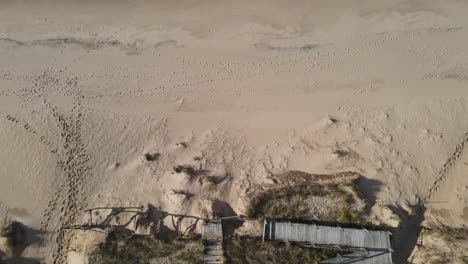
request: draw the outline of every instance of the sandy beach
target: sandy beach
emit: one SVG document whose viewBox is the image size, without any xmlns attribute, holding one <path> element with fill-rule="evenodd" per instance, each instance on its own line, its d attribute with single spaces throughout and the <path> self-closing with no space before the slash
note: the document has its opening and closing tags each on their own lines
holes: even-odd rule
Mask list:
<svg viewBox="0 0 468 264">
<path fill-rule="evenodd" d="M 329 174 L 345 171 L 355 171 L 366 179 L 360 186 L 372 207 L 375 222 L 389 222 L 381 208 L 391 208 L 401 221 L 396 238 L 396 263 L 405 263 L 414 249 L 420 225 L 434 223 L 461 228 L 468 226 L 468 184 L 466 174 L 468 160 L 464 148 L 468 138 L 468 48 L 468 3 L 461 1 L 321 1 L 176 1 L 1 1 L 0 10 L 0 216 L 12 217 L 42 235 L 40 242 L 33 240 L 17 257 L 19 261 L 39 260 L 45 263 L 87 263 L 72 247 L 73 234 L 62 229 L 86 221 L 85 209 L 102 206 L 138 206 L 150 204 L 164 210 L 181 214 L 202 215 L 208 199 L 223 201 L 237 214 L 245 214 L 248 199 L 260 186 L 271 183 L 271 175 L 293 170 L 316 174 Z M 190 165 L 199 173 L 216 180 L 216 184 L 198 184 L 174 172 L 174 166 Z M 173 191 L 186 190 L 194 195 L 188 201 Z M 147 162 L 143 156 L 148 152 L 154 160 Z"/>
</svg>

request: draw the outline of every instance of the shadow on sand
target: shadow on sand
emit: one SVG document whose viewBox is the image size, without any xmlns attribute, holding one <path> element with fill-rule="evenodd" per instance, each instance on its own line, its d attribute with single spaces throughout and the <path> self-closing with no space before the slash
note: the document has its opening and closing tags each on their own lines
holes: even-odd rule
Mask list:
<svg viewBox="0 0 468 264">
<path fill-rule="evenodd" d="M 88 214 L 88 223 L 84 225 L 71 226 L 67 229 L 73 229 L 90 230 L 104 232 L 109 232 L 114 231 L 125 234 L 144 235 L 150 235 L 162 240 L 168 240 L 176 238 L 181 238 L 189 234 L 194 232 L 200 220 L 206 220 L 199 217 L 183 214 L 176 214 L 163 211 L 152 205 L 148 204 L 147 208 L 141 207 L 98 207 L 86 210 Z M 102 215 L 103 213 L 105 216 L 98 221 L 95 215 Z M 186 220 L 190 221 L 190 224 L 182 224 Z"/>
<path fill-rule="evenodd" d="M 422 228 L 421 225 L 424 219 L 424 214 L 426 209 L 422 204 L 418 204 L 413 206 L 412 210 L 413 212 L 412 214 L 408 214 L 408 212 L 398 206 L 393 206 L 389 208 L 398 215 L 399 215 L 402 220 L 402 222 L 399 227 L 391 231 L 394 233 L 393 245 L 394 252 L 393 256 L 394 263 L 408 263 L 408 260 L 417 243 L 420 232 Z"/>
<path fill-rule="evenodd" d="M 399 206 L 387 205 L 390 210 L 399 216 L 402 221 L 399 227 L 395 228 L 391 227 L 386 227 L 393 235 L 392 243 L 394 251 L 392 256 L 395 263 L 408 263 L 408 259 L 416 245 L 421 229 L 421 224 L 424 219 L 424 213 L 426 209 L 422 204 L 416 204 L 411 208 L 412 212 L 411 214 Z M 383 186 L 382 182 L 373 179 L 369 179 L 361 176 L 358 181 L 359 190 L 367 201 L 366 214 L 370 213 L 370 208 L 375 205 L 377 199 L 377 195 L 381 190 Z"/>
<path fill-rule="evenodd" d="M 358 178 L 357 182 L 359 189 L 359 190 L 366 200 L 369 208 L 376 204 L 377 194 L 381 191 L 383 184 L 382 182 L 374 179 L 369 179 L 365 177 L 362 176 Z"/>
<path fill-rule="evenodd" d="M 20 222 L 13 221 L 3 230 L 8 240 L 8 242 L 11 247 L 12 253 L 11 257 L 7 259 L 6 253 L 0 251 L 0 263 L 11 264 L 9 263 L 22 264 L 33 264 L 40 263 L 40 261 L 33 258 L 29 258 L 21 256 L 24 250 L 29 246 L 33 244 L 40 244 L 44 242 L 44 237 L 43 239 L 44 232 L 31 228 L 27 226 Z M 4 263 L 1 259 L 5 259 Z"/>
</svg>

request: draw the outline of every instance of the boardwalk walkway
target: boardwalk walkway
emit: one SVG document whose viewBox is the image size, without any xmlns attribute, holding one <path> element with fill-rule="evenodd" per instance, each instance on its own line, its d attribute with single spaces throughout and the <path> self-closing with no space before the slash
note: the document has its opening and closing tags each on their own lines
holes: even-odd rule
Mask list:
<svg viewBox="0 0 468 264">
<path fill-rule="evenodd" d="M 333 248 L 351 251 L 353 253 L 321 262 L 322 263 L 343 263 L 366 264 L 392 264 L 390 238 L 390 233 L 386 231 L 376 231 L 363 229 L 347 228 L 328 226 L 277 221 L 265 220 L 263 238 L 264 240 L 281 241 L 287 241 L 311 246 L 319 248 Z"/>
</svg>

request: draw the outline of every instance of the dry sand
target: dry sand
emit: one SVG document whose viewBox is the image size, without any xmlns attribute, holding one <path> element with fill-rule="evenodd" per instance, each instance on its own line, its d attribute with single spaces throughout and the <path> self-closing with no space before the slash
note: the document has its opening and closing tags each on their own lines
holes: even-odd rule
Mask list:
<svg viewBox="0 0 468 264">
<path fill-rule="evenodd" d="M 186 1 L 1 1 L 0 6 L 0 205 L 2 214 L 18 219 L 31 228 L 45 232 L 45 243 L 35 243 L 25 249 L 21 256 L 42 259 L 47 263 L 62 263 L 76 255 L 69 246 L 73 236 L 63 227 L 82 223 L 86 216 L 82 209 L 98 206 L 137 206 L 149 203 L 171 212 L 201 214 L 206 200 L 218 199 L 228 204 L 236 214 L 244 213 L 246 198 L 256 185 L 271 183 L 267 176 L 289 170 L 298 170 L 314 173 L 333 173 L 339 171 L 355 171 L 367 178 L 362 185 L 370 202 L 394 208 L 405 221 L 399 235 L 402 245 L 397 259 L 402 261 L 409 256 L 421 219 L 413 216 L 418 204 L 428 201 L 447 201 L 443 204 L 431 203 L 431 213 L 437 221 L 467 226 L 466 154 L 456 156 L 457 146 L 465 141 L 468 128 L 468 48 L 468 3 L 454 0 L 444 1 L 321 1 Z M 187 176 L 172 173 L 174 165 L 192 165 L 203 174 L 216 177 L 216 184 L 190 181 Z M 173 193 L 172 189 L 189 191 L 194 195 L 190 200 Z M 455 154 L 454 172 L 440 174 Z M 143 158 L 145 152 L 160 153 L 156 160 L 147 163 Z M 346 151 L 348 156 L 335 155 L 336 150 Z"/>
</svg>

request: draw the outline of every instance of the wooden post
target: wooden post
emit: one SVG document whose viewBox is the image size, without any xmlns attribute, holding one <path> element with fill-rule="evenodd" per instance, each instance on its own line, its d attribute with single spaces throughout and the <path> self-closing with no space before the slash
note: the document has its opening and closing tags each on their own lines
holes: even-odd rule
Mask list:
<svg viewBox="0 0 468 264">
<path fill-rule="evenodd" d="M 88 224 L 91 228 L 92 226 L 92 212 L 90 209 L 88 212 L 89 214 Z"/>
<path fill-rule="evenodd" d="M 204 224 L 207 222 L 205 221 L 206 222 L 202 224 L 202 240 L 206 239 L 205 238 L 204 229 Z"/>
<path fill-rule="evenodd" d="M 181 222 L 183 219 L 183 217 L 178 217 L 176 225 L 177 238 L 180 239 L 182 236 L 181 226 Z"/>
<path fill-rule="evenodd" d="M 157 220 L 155 234 L 156 232 L 156 236 L 159 235 L 161 224 L 161 216 L 159 216 Z"/>
<path fill-rule="evenodd" d="M 264 224 L 262 238 L 262 242 L 266 241 L 265 240 L 266 225 L 266 219 L 264 219 Z"/>
</svg>

